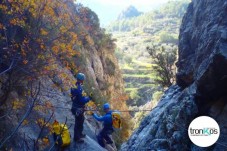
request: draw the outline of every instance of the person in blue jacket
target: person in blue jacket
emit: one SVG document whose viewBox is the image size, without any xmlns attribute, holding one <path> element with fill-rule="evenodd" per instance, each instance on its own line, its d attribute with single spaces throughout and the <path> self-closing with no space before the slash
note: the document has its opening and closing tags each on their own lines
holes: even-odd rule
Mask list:
<svg viewBox="0 0 227 151">
<path fill-rule="evenodd" d="M 82 138 L 84 138 L 86 135 L 81 132 L 83 132 L 84 114 L 85 104 L 89 102 L 92 98 L 91 96 L 87 96 L 87 95 L 84 91 L 82 86 L 85 79 L 85 75 L 82 73 L 78 73 L 76 77 L 77 79 L 76 86 L 75 88 L 71 88 L 71 98 L 73 102 L 71 112 L 72 110 L 73 115 L 75 115 L 75 119 L 74 134 L 74 141 L 78 142 L 80 143 L 84 141 Z"/>
<path fill-rule="evenodd" d="M 110 105 L 107 103 L 106 102 L 103 106 L 103 109 L 106 114 L 103 116 L 97 116 L 99 115 L 92 113 L 94 114 L 92 114 L 94 118 L 98 121 L 104 122 L 103 123 L 103 128 L 99 134 L 98 134 L 97 138 L 98 142 L 100 145 L 100 146 L 105 147 L 105 145 L 104 141 L 105 139 L 107 144 L 112 144 L 113 142 L 110 137 L 110 136 L 113 132 L 114 130 L 112 124 L 112 114 L 111 116 L 112 111 L 110 109 Z"/>
</svg>

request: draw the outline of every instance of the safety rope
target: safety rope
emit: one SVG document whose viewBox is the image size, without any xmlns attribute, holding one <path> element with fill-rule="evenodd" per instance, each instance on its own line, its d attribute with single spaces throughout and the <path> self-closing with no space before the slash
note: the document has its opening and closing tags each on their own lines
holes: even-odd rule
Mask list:
<svg viewBox="0 0 227 151">
<path fill-rule="evenodd" d="M 71 110 L 71 108 L 57 106 L 51 105 L 47 105 L 39 103 L 36 104 L 36 105 L 48 107 L 62 109 Z M 115 111 L 124 112 L 145 112 L 152 111 L 152 109 L 148 109 L 150 110 L 117 110 Z M 98 109 L 94 110 L 90 109 L 86 109 L 83 111 L 104 111 L 100 109 Z"/>
</svg>

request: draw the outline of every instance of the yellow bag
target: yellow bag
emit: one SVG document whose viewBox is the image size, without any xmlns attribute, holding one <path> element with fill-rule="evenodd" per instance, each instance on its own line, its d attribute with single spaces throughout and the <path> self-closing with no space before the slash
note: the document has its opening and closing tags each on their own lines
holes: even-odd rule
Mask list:
<svg viewBox="0 0 227 151">
<path fill-rule="evenodd" d="M 56 142 L 56 144 L 62 147 L 66 147 L 66 146 L 70 145 L 71 140 L 69 130 L 67 126 L 68 125 L 62 124 L 61 124 L 57 121 L 55 120 L 52 126 L 53 130 L 52 132 L 54 137 L 54 139 Z"/>
<path fill-rule="evenodd" d="M 112 122 L 113 128 L 117 129 L 121 129 L 122 127 L 122 121 L 121 116 L 119 111 L 113 111 L 111 115 L 112 115 Z"/>
</svg>

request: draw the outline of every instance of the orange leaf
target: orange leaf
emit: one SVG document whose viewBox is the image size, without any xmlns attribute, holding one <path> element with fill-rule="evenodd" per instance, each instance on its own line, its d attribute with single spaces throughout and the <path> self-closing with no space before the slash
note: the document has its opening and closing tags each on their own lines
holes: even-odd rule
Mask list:
<svg viewBox="0 0 227 151">
<path fill-rule="evenodd" d="M 23 64 L 25 64 L 25 66 L 28 62 L 28 60 L 23 60 Z"/>
<path fill-rule="evenodd" d="M 40 30 L 40 34 L 45 36 L 46 35 L 49 33 L 42 28 Z"/>
<path fill-rule="evenodd" d="M 11 19 L 10 22 L 11 25 L 16 25 L 17 24 L 17 20 L 14 18 L 15 19 Z"/>
<path fill-rule="evenodd" d="M 2 25 L 0 22 L 0 29 L 4 29 L 3 23 Z"/>
<path fill-rule="evenodd" d="M 26 120 L 24 120 L 22 124 L 23 125 L 27 125 L 29 122 Z"/>
<path fill-rule="evenodd" d="M 49 145 L 49 139 L 46 137 L 45 137 L 42 139 L 43 145 Z"/>
</svg>

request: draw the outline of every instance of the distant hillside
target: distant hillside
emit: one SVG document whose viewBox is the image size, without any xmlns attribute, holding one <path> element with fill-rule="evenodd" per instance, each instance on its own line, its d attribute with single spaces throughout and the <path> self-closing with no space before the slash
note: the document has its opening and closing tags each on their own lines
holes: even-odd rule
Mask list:
<svg viewBox="0 0 227 151">
<path fill-rule="evenodd" d="M 142 12 L 139 12 L 135 7 L 131 5 L 131 6 L 128 7 L 119 14 L 118 19 L 118 20 L 127 19 L 134 17 L 136 17 L 142 14 Z"/>
<path fill-rule="evenodd" d="M 119 31 L 129 31 L 133 30 L 137 28 L 149 28 L 152 26 L 157 26 L 155 25 L 164 22 L 162 21 L 168 20 L 169 22 L 174 24 L 174 23 L 179 21 L 182 17 L 187 7 L 190 0 L 183 0 L 179 1 L 171 1 L 162 6 L 160 9 L 146 13 L 137 17 L 133 17 L 129 19 L 118 20 L 114 22 L 111 23 L 107 28 L 108 30 L 112 32 Z"/>
<path fill-rule="evenodd" d="M 125 84 L 126 92 L 129 96 L 128 105 L 134 108 L 142 107 L 145 104 L 150 101 L 155 102 L 161 95 L 164 89 L 154 81 L 159 78 L 155 73 L 154 68 L 155 64 L 151 61 L 153 60 L 146 50 L 145 48 L 153 45 L 157 45 L 163 47 L 166 49 L 177 49 L 178 41 L 179 30 L 182 18 L 185 12 L 190 0 L 179 0 L 177 1 L 172 1 L 167 3 L 157 10 L 129 19 L 125 19 L 120 21 L 117 21 L 110 25 L 108 29 L 113 35 L 116 40 L 116 44 L 118 48 L 115 52 L 119 62 L 122 71 Z"/>
</svg>

